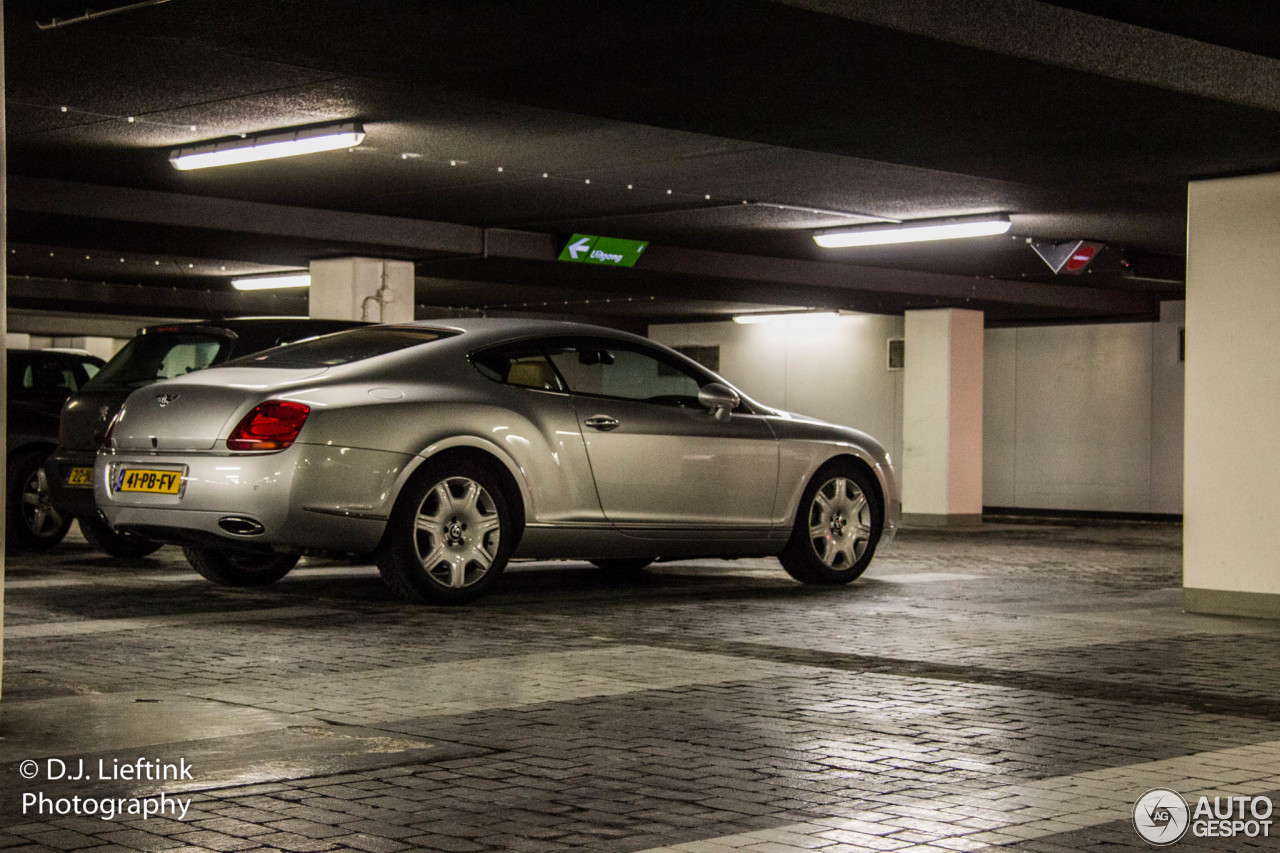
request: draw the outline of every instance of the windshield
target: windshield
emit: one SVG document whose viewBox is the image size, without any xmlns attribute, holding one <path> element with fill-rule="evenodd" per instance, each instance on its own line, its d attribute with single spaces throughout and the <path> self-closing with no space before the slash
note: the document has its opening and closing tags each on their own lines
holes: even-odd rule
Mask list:
<svg viewBox="0 0 1280 853">
<path fill-rule="evenodd" d="M 113 385 L 139 385 L 172 378 L 205 368 L 218 361 L 231 345 L 231 338 L 199 333 L 141 335 L 135 338 L 107 363 L 86 387 L 97 388 Z"/>
<path fill-rule="evenodd" d="M 397 326 L 372 326 L 323 336 L 288 344 L 228 362 L 235 366 L 288 367 L 327 367 L 341 365 L 389 353 L 452 336 L 455 332 L 445 330 Z"/>
</svg>

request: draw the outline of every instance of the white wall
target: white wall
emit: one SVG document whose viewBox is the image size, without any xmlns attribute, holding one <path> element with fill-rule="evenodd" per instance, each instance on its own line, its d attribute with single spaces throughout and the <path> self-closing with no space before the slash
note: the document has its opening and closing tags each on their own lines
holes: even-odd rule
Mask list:
<svg viewBox="0 0 1280 853">
<path fill-rule="evenodd" d="M 826 319 L 794 319 L 746 325 L 729 322 L 658 325 L 649 327 L 649 337 L 670 346 L 713 345 L 720 346 L 720 373 L 754 399 L 765 404 L 863 430 L 882 442 L 897 463 L 902 457 L 903 372 L 887 370 L 887 339 L 903 337 L 903 318 L 877 315 L 849 315 Z"/>
<path fill-rule="evenodd" d="M 984 369 L 984 502 L 986 506 L 1176 514 L 1182 512 L 1182 364 L 1178 362 L 1179 310 L 1166 311 L 1165 322 L 1001 329 L 987 330 Z"/>
<path fill-rule="evenodd" d="M 1184 584 L 1186 588 L 1276 597 L 1280 593 L 1280 443 L 1277 439 L 1280 416 L 1280 356 L 1276 349 L 1280 312 L 1280 175 L 1271 174 L 1190 183 L 1188 227 L 1186 427 L 1185 440 L 1187 495 L 1184 540 Z M 1276 615 L 1274 602 L 1255 615 Z M 1249 612 L 1227 606 L 1217 612 Z"/>
</svg>

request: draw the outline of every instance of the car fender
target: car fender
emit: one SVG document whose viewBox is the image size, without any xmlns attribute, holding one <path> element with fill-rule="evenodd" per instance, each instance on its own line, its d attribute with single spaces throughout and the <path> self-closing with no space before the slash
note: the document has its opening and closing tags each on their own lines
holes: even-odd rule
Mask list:
<svg viewBox="0 0 1280 853">
<path fill-rule="evenodd" d="M 407 481 L 428 461 L 447 451 L 462 448 L 477 450 L 495 458 L 503 465 L 518 488 L 523 505 L 525 519 L 536 517 L 534 513 L 535 499 L 525 472 L 513 458 L 497 443 L 480 436 L 472 435 L 456 435 L 435 441 L 416 455 L 406 468 L 396 486 L 397 496 Z"/>
</svg>

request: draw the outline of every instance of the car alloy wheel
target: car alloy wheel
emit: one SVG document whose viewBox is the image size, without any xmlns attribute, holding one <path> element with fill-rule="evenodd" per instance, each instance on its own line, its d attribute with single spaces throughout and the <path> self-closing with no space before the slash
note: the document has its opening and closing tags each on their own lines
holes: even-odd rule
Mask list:
<svg viewBox="0 0 1280 853">
<path fill-rule="evenodd" d="M 809 540 L 818 559 L 833 571 L 844 571 L 853 568 L 862 557 L 871 541 L 873 519 L 871 505 L 861 487 L 851 479 L 836 476 L 822 485 L 815 493 L 809 508 Z"/>
<path fill-rule="evenodd" d="M 46 455 L 41 452 L 30 452 L 9 460 L 8 529 L 7 545 L 12 548 L 45 549 L 55 546 L 64 538 L 70 525 L 70 519 L 63 516 L 52 504 L 52 494 L 43 465 Z"/>
<path fill-rule="evenodd" d="M 417 510 L 415 525 L 414 547 L 419 561 L 426 573 L 440 585 L 453 589 L 462 589 L 478 583 L 495 563 L 501 543 L 502 531 L 497 505 L 488 491 L 479 482 L 464 476 L 453 476 L 436 483 L 425 495 Z"/>
<path fill-rule="evenodd" d="M 791 537 L 779 558 L 786 571 L 796 579 L 807 584 L 833 585 L 846 584 L 861 576 L 872 559 L 883 528 L 883 503 L 874 474 L 859 464 L 850 461 L 839 460 L 829 463 L 816 473 L 805 490 L 799 504 Z"/>
<path fill-rule="evenodd" d="M 488 463 L 472 457 L 452 454 L 426 462 L 404 487 L 389 521 L 375 560 L 384 579 L 396 594 L 408 602 L 442 605 L 466 604 L 485 594 L 497 584 L 519 536 L 517 517 L 510 505 L 510 494 L 496 463 Z"/>
<path fill-rule="evenodd" d="M 45 538 L 55 533 L 63 524 L 63 519 L 51 503 L 51 491 L 48 485 L 46 474 L 43 469 L 38 469 L 28 477 L 22 496 L 23 514 L 29 531 L 36 537 Z"/>
</svg>

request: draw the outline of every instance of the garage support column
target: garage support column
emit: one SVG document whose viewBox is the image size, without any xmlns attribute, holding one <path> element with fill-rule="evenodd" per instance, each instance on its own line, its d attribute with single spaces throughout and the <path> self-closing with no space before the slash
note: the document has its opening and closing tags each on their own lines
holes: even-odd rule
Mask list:
<svg viewBox="0 0 1280 853">
<path fill-rule="evenodd" d="M 7 332 L 7 262 L 8 252 L 6 244 L 7 236 L 6 218 L 7 202 L 7 190 L 5 179 L 7 172 L 7 160 L 4 145 L 0 142 L 0 336 Z M 0 141 L 5 139 L 5 127 L 4 64 L 3 60 L 4 48 L 3 22 L 0 20 Z M 4 552 L 5 537 L 0 536 L 0 681 L 3 673 L 3 626 Z M 4 348 L 0 346 L 0 398 L 7 404 L 7 366 Z M 0 457 L 0 501 L 4 500 L 8 474 L 4 459 Z M 4 432 L 6 425 L 4 421 L 0 421 L 0 440 L 8 441 Z M 5 521 L 0 518 L 0 525 Z"/>
<path fill-rule="evenodd" d="M 409 322 L 414 319 L 414 267 L 412 262 L 359 257 L 314 260 L 310 264 L 309 313 L 312 318 L 355 320 L 392 323 Z"/>
<path fill-rule="evenodd" d="M 904 523 L 937 526 L 975 526 L 981 524 L 982 500 L 983 330 L 985 321 L 981 311 L 948 309 L 905 312 L 905 345 L 902 480 Z"/>
<path fill-rule="evenodd" d="M 1184 594 L 1187 611 L 1280 618 L 1280 488 L 1276 487 L 1280 464 L 1280 352 L 1275 348 L 1280 321 L 1280 173 L 1194 182 L 1189 185 L 1186 326 L 1184 459 Z"/>
</svg>

